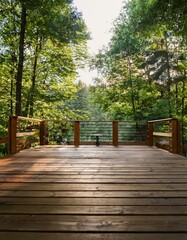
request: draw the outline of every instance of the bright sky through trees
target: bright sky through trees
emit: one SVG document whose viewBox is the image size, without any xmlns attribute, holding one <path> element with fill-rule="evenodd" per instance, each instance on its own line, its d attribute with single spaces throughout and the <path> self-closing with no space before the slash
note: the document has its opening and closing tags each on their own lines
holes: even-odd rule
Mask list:
<svg viewBox="0 0 187 240">
<path fill-rule="evenodd" d="M 112 34 L 111 30 L 113 26 L 113 22 L 119 15 L 120 11 L 122 7 L 123 0 L 74 0 L 74 4 L 82 14 L 92 38 L 93 39 L 88 41 L 89 52 L 92 53 L 97 53 L 99 49 L 100 49 L 109 42 L 110 38 L 111 38 Z M 92 71 L 91 73 L 88 69 L 84 69 L 79 71 L 80 78 L 78 78 L 82 80 L 86 83 L 91 83 L 92 79 L 92 78 L 96 77 L 96 72 Z"/>
</svg>

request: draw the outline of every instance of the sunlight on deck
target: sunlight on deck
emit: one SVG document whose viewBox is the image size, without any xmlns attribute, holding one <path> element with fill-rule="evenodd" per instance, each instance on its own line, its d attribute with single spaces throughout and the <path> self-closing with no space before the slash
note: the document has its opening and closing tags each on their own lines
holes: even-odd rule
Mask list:
<svg viewBox="0 0 187 240">
<path fill-rule="evenodd" d="M 93 240 L 97 239 L 118 240 L 142 240 L 177 239 L 186 240 L 187 238 L 187 159 L 179 155 L 172 154 L 162 150 L 145 146 L 122 146 L 118 147 L 108 146 L 85 146 L 75 147 L 62 145 L 60 146 L 46 146 L 25 150 L 15 155 L 0 160 L 0 215 L 0 239 L 7 240 L 30 239 L 47 240 L 52 239 L 77 240 L 84 239 Z"/>
</svg>

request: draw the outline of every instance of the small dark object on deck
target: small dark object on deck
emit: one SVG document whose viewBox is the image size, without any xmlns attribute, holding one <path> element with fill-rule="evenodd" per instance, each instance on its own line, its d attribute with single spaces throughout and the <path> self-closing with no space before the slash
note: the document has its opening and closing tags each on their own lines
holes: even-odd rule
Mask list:
<svg viewBox="0 0 187 240">
<path fill-rule="evenodd" d="M 96 138 L 96 146 L 99 146 L 100 145 L 100 141 L 98 140 L 100 140 L 100 136 L 102 136 L 102 134 L 94 134 L 94 135 Z"/>
<path fill-rule="evenodd" d="M 96 146 L 99 146 L 100 144 L 99 140 L 99 136 L 96 136 Z"/>
</svg>

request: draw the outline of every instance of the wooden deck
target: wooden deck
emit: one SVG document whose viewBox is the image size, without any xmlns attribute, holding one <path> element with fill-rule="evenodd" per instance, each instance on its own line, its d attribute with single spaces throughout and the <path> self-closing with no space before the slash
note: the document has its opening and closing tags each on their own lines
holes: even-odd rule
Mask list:
<svg viewBox="0 0 187 240">
<path fill-rule="evenodd" d="M 0 239 L 5 240 L 119 240 L 187 240 L 187 158 L 169 153 L 165 151 L 145 146 L 122 146 L 117 148 L 110 146 L 82 146 L 78 148 L 71 146 L 47 146 L 24 151 L 11 157 L 0 160 Z"/>
</svg>

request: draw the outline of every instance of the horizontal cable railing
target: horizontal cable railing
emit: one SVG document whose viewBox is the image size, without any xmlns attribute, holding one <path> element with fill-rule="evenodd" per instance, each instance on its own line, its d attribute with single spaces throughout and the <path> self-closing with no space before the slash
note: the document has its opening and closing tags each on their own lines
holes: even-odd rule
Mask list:
<svg viewBox="0 0 187 240">
<path fill-rule="evenodd" d="M 0 142 L 8 141 L 9 149 L 9 153 L 13 154 L 18 152 L 23 149 L 28 148 L 37 144 L 41 145 L 54 144 L 72 144 L 76 146 L 94 144 L 98 146 L 101 145 L 111 145 L 115 146 L 122 145 L 145 145 L 154 146 L 165 149 L 173 153 L 181 153 L 180 129 L 180 125 L 177 119 L 164 119 L 145 122 L 147 121 L 91 121 L 55 120 L 44 120 L 14 116 L 9 118 L 9 133 L 8 137 L 2 138 L 1 137 Z"/>
<path fill-rule="evenodd" d="M 63 144 L 86 145 L 95 144 L 110 145 L 116 145 L 114 146 L 125 144 L 146 144 L 147 128 L 147 121 L 80 121 L 50 120 L 46 121 L 47 131 L 46 129 L 47 134 L 46 134 L 49 144 Z"/>
<path fill-rule="evenodd" d="M 122 143 L 127 143 L 136 144 L 134 143 L 141 144 L 146 144 L 147 130 L 147 122 L 143 121 L 122 121 L 118 123 L 118 140 L 119 144 Z"/>
<path fill-rule="evenodd" d="M 92 144 L 96 143 L 96 138 L 99 138 L 99 142 L 103 144 L 112 144 L 113 140 L 112 133 L 113 133 L 112 122 L 100 122 L 96 121 L 88 122 L 80 121 L 80 143 L 83 144 Z"/>
<path fill-rule="evenodd" d="M 47 144 L 74 144 L 74 121 L 60 120 L 46 120 L 45 123 L 45 140 Z"/>
</svg>

